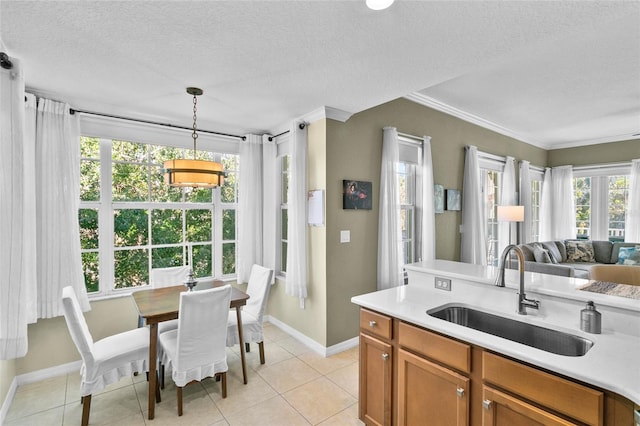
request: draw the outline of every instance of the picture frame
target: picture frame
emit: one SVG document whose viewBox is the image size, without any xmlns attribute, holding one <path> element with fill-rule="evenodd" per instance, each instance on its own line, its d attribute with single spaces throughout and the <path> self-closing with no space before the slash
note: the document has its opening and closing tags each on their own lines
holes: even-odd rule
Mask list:
<svg viewBox="0 0 640 426">
<path fill-rule="evenodd" d="M 460 190 L 450 189 L 446 189 L 446 211 L 461 211 L 461 194 Z"/>
<path fill-rule="evenodd" d="M 444 189 L 443 185 L 435 184 L 434 187 L 434 211 L 436 214 L 440 214 L 444 212 Z"/>
<path fill-rule="evenodd" d="M 367 181 L 347 180 L 343 180 L 343 209 L 350 210 L 372 210 L 372 182 Z"/>
</svg>

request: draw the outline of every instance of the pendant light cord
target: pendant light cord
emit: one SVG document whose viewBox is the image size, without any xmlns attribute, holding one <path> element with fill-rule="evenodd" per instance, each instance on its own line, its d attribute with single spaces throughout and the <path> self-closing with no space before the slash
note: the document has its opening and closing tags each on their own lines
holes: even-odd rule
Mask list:
<svg viewBox="0 0 640 426">
<path fill-rule="evenodd" d="M 197 127 L 196 123 L 197 119 L 197 96 L 195 93 L 193 96 L 193 125 L 192 129 L 193 129 L 192 135 L 193 141 L 193 157 L 195 161 L 196 157 L 196 142 L 198 137 L 197 132 Z"/>
</svg>

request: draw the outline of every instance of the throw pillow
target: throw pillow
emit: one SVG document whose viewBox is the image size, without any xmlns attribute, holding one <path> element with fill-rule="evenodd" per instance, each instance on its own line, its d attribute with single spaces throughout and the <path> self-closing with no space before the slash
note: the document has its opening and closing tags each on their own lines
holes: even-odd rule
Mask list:
<svg viewBox="0 0 640 426">
<path fill-rule="evenodd" d="M 548 250 L 538 246 L 536 246 L 533 251 L 534 257 L 536 262 L 541 263 L 552 263 Z"/>
<path fill-rule="evenodd" d="M 640 250 L 637 250 L 638 246 L 634 247 L 621 247 L 619 253 L 619 259 L 618 263 L 625 265 L 640 265 Z"/>
<path fill-rule="evenodd" d="M 595 256 L 593 246 L 590 241 L 566 241 L 567 259 L 567 263 L 589 262 L 591 263 L 595 262 Z"/>
</svg>

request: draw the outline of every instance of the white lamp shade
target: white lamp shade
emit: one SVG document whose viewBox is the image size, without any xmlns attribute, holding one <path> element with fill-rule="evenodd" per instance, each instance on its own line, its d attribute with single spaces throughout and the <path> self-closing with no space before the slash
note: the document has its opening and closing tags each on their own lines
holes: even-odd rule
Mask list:
<svg viewBox="0 0 640 426">
<path fill-rule="evenodd" d="M 498 222 L 524 222 L 524 206 L 512 205 L 506 206 L 497 206 L 497 218 Z"/>
</svg>

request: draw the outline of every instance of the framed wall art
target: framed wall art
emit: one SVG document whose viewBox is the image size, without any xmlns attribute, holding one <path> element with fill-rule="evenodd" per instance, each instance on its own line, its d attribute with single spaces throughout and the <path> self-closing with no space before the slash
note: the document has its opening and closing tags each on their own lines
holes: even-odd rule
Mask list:
<svg viewBox="0 0 640 426">
<path fill-rule="evenodd" d="M 459 190 L 451 189 L 446 189 L 446 210 L 451 211 L 457 211 L 461 210 L 461 194 Z"/>
<path fill-rule="evenodd" d="M 372 210 L 372 182 L 351 180 L 343 180 L 343 209 L 366 210 Z"/>
<path fill-rule="evenodd" d="M 444 189 L 443 185 L 435 184 L 434 187 L 434 211 L 436 214 L 443 213 L 444 211 Z"/>
</svg>

